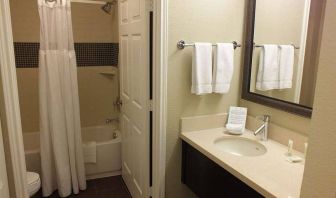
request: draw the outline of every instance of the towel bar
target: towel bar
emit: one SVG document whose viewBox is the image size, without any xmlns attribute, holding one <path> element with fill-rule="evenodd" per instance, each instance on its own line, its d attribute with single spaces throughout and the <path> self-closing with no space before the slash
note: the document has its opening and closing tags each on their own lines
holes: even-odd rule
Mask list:
<svg viewBox="0 0 336 198">
<path fill-rule="evenodd" d="M 196 44 L 192 43 L 187 43 L 183 40 L 179 40 L 181 41 L 178 41 L 177 46 L 178 49 L 184 49 L 184 48 L 189 46 L 193 46 Z M 235 41 L 232 42 L 235 50 L 237 47 L 241 47 L 241 44 L 239 44 Z M 216 46 L 216 44 L 212 44 L 212 46 Z"/>
<path fill-rule="evenodd" d="M 300 47 L 293 45 L 295 44 L 289 44 L 291 45 L 295 48 L 293 49 L 300 49 Z M 258 45 L 254 44 L 254 47 L 261 48 L 259 47 L 263 47 L 263 45 Z"/>
</svg>

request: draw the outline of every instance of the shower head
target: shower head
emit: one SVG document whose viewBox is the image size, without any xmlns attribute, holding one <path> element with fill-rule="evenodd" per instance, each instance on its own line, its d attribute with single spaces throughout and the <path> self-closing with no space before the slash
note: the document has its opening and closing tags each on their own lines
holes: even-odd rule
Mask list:
<svg viewBox="0 0 336 198">
<path fill-rule="evenodd" d="M 101 9 L 108 14 L 111 14 L 112 7 L 112 3 L 110 2 L 108 2 L 102 6 Z"/>
<path fill-rule="evenodd" d="M 108 14 L 111 14 L 112 8 L 112 6 L 117 4 L 117 0 L 113 0 L 109 2 L 106 2 L 101 8 L 102 10 Z"/>
</svg>

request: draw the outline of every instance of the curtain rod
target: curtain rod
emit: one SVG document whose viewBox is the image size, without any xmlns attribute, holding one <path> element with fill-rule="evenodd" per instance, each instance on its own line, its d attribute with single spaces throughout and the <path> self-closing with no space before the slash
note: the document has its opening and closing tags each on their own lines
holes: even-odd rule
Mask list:
<svg viewBox="0 0 336 198">
<path fill-rule="evenodd" d="M 104 5 L 109 2 L 101 1 L 87 0 L 71 0 L 71 2 L 75 3 L 79 3 L 94 4 Z"/>
<path fill-rule="evenodd" d="M 110 2 L 108 1 L 103 1 L 87 0 L 69 0 L 73 3 L 81 3 L 92 4 L 105 5 L 107 3 L 111 3 L 115 1 Z M 45 0 L 48 2 L 54 2 L 57 0 Z"/>
</svg>

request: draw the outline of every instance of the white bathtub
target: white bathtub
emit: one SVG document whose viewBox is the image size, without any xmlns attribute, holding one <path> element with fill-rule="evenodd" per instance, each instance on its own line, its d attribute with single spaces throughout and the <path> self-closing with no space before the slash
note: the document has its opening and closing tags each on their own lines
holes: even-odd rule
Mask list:
<svg viewBox="0 0 336 198">
<path fill-rule="evenodd" d="M 85 163 L 86 173 L 87 179 L 92 179 L 110 176 L 121 175 L 121 135 L 118 130 L 114 130 L 112 126 L 95 126 L 93 127 L 88 127 L 82 128 L 82 136 L 83 142 L 95 141 L 97 145 L 97 163 L 94 164 L 90 163 Z M 41 174 L 41 168 L 39 136 L 39 132 L 35 132 L 33 133 L 24 133 L 23 136 L 24 141 L 26 162 L 28 171 L 33 171 Z M 117 137 L 114 137 L 114 133 L 115 132 Z"/>
</svg>

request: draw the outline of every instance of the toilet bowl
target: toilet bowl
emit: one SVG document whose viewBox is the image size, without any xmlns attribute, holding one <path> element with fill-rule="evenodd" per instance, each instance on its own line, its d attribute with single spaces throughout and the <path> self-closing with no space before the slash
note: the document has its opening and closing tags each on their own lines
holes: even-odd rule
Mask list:
<svg viewBox="0 0 336 198">
<path fill-rule="evenodd" d="M 34 195 L 34 194 L 38 192 L 41 186 L 41 181 L 39 175 L 39 174 L 32 172 L 27 172 L 27 176 L 28 192 L 30 197 Z"/>
</svg>

